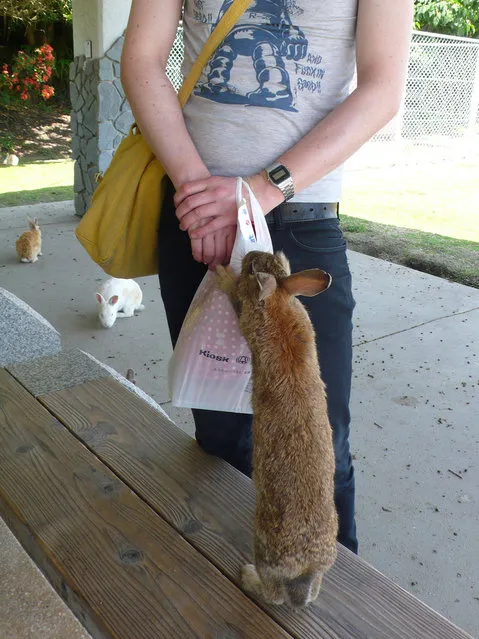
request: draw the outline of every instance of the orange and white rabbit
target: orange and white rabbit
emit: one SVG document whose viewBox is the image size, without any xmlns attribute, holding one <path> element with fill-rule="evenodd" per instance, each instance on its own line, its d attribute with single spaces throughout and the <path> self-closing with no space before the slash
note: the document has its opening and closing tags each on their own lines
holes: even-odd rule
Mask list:
<svg viewBox="0 0 479 639">
<path fill-rule="evenodd" d="M 217 267 L 219 288 L 228 294 L 239 317 L 240 327 L 252 352 L 253 458 L 253 478 L 257 498 L 255 518 L 254 564 L 245 565 L 242 570 L 242 588 L 269 603 L 303 606 L 317 598 L 324 573 L 334 564 L 336 556 L 337 516 L 334 499 L 335 460 L 324 385 L 320 375 L 314 329 L 306 309 L 295 295 L 313 296 L 330 287 L 331 277 L 319 269 L 307 270 L 291 275 L 289 263 L 284 255 L 253 251 L 243 258 L 241 276 L 237 280 L 230 269 Z"/>
<path fill-rule="evenodd" d="M 16 249 L 20 262 L 33 263 L 38 260 L 38 256 L 42 256 L 41 247 L 41 231 L 36 217 L 34 220 L 28 219 L 30 230 L 25 231 L 16 241 Z"/>
</svg>

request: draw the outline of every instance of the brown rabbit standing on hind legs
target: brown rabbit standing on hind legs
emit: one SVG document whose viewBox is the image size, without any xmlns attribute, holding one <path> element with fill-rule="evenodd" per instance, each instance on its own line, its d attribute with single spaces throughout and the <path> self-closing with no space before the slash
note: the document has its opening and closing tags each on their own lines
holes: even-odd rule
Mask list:
<svg viewBox="0 0 479 639">
<path fill-rule="evenodd" d="M 24 232 L 16 241 L 16 248 L 17 254 L 21 262 L 36 262 L 41 254 L 41 231 L 36 217 L 33 221 L 28 218 L 28 222 L 30 227 L 30 230 Z"/>
<path fill-rule="evenodd" d="M 250 347 L 252 355 L 253 455 L 253 477 L 257 498 L 255 518 L 255 565 L 245 565 L 242 570 L 242 585 L 244 589 L 270 603 L 303 606 L 317 598 L 324 573 L 334 564 L 336 556 L 337 517 L 334 500 L 334 483 L 335 463 L 331 429 L 327 414 L 326 396 L 318 363 L 314 330 L 307 312 L 295 295 L 313 296 L 327 289 L 331 281 L 331 276 L 318 268 L 291 275 L 289 263 L 283 253 L 271 254 L 253 250 L 243 258 L 241 276 L 237 280 L 231 270 L 217 266 L 219 287 L 228 294 L 239 317 L 240 327 Z"/>
</svg>

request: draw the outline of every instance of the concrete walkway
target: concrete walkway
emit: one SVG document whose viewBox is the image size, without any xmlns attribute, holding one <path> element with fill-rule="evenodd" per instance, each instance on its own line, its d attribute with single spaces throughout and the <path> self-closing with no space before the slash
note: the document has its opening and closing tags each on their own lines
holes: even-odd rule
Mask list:
<svg viewBox="0 0 479 639">
<path fill-rule="evenodd" d="M 354 277 L 357 308 L 355 322 L 352 445 L 356 461 L 358 528 L 361 557 L 477 638 L 479 633 L 479 291 L 353 252 L 349 257 Z M 64 348 L 80 347 L 124 375 L 129 367 L 135 369 L 138 385 L 162 405 L 179 427 L 192 434 L 190 411 L 172 408 L 168 401 L 166 370 L 171 351 L 156 277 L 138 279 L 144 291 L 145 311 L 135 318 L 120 320 L 108 331 L 97 324 L 94 292 L 105 276 L 74 239 L 73 230 L 76 223 L 70 202 L 0 210 L 0 285 L 14 293 L 50 321 L 61 334 Z M 0 524 L 0 638 L 5 639 L 73 639 L 89 637 L 33 565 L 5 526 Z M 26 215 L 37 215 L 43 228 L 44 254 L 35 265 L 18 263 L 15 254 L 15 240 L 24 229 Z"/>
</svg>

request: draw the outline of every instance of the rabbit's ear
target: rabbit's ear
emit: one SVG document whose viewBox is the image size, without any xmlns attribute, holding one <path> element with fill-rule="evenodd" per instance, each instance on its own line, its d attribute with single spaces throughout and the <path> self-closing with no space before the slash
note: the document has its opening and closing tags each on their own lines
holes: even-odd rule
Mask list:
<svg viewBox="0 0 479 639">
<path fill-rule="evenodd" d="M 99 304 L 103 305 L 105 302 L 105 300 L 101 294 L 97 292 L 95 295 L 96 295 L 96 299 Z"/>
<path fill-rule="evenodd" d="M 332 276 L 320 269 L 309 269 L 293 274 L 281 281 L 280 286 L 292 296 L 301 295 L 311 297 L 316 295 L 329 288 L 332 281 Z"/>
<path fill-rule="evenodd" d="M 259 300 L 263 300 L 270 296 L 276 289 L 277 285 L 276 278 L 272 275 L 267 273 L 259 272 L 256 274 L 256 278 L 259 288 Z"/>
<path fill-rule="evenodd" d="M 113 306 L 114 305 L 118 302 L 119 296 L 117 295 L 113 295 L 115 296 L 110 297 L 109 302 L 109 304 Z"/>
</svg>

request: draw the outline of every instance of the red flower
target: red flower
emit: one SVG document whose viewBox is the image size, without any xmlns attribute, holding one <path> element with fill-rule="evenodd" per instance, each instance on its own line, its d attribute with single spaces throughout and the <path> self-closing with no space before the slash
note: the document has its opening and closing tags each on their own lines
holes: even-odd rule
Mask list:
<svg viewBox="0 0 479 639">
<path fill-rule="evenodd" d="M 50 98 L 54 93 L 54 88 L 50 86 L 44 86 L 42 89 L 41 93 L 43 98 L 46 100 Z"/>
</svg>

